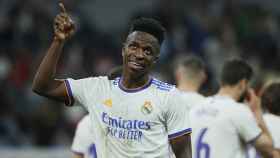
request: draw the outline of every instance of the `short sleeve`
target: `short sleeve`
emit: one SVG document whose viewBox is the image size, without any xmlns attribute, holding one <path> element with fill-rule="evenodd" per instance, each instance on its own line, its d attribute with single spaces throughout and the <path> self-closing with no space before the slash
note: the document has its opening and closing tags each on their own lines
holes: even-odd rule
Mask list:
<svg viewBox="0 0 280 158">
<path fill-rule="evenodd" d="M 91 144 L 95 143 L 94 142 L 93 140 L 94 140 L 93 136 L 91 135 L 90 126 L 90 117 L 87 115 L 80 121 L 76 129 L 75 135 L 73 141 L 72 146 L 71 148 L 74 153 L 83 154 L 84 156 L 88 150 Z"/>
<path fill-rule="evenodd" d="M 279 150 L 280 150 L 280 139 L 279 138 L 277 139 L 273 139 L 275 140 L 274 143 L 274 147 Z"/>
<path fill-rule="evenodd" d="M 107 77 L 90 77 L 88 78 L 80 79 L 76 80 L 69 78 L 64 81 L 67 91 L 68 99 L 68 103 L 67 101 L 66 105 L 71 106 L 75 104 L 80 105 L 86 106 L 87 105 L 86 103 L 88 94 L 93 93 L 97 95 L 98 93 L 98 89 L 104 84 L 101 84 L 102 82 Z M 94 98 L 90 98 L 92 99 Z M 91 100 L 93 101 L 95 100 Z"/>
<path fill-rule="evenodd" d="M 250 110 L 246 105 L 239 105 L 245 107 L 240 108 L 240 110 L 235 113 L 233 120 L 235 126 L 238 132 L 241 137 L 245 142 L 250 143 L 254 142 L 261 134 L 261 130 L 257 124 L 252 112 Z"/>
<path fill-rule="evenodd" d="M 190 133 L 191 133 L 190 123 L 189 118 L 189 109 L 185 104 L 181 94 L 181 92 L 180 92 L 175 88 L 171 93 L 169 97 L 168 98 L 167 104 L 166 119 L 167 126 L 168 138 L 171 139 Z"/>
<path fill-rule="evenodd" d="M 280 125 L 279 127 L 280 123 L 280 118 L 279 116 L 268 113 L 263 114 L 264 120 L 272 137 L 274 145 L 275 148 L 279 150 L 280 150 Z"/>
</svg>

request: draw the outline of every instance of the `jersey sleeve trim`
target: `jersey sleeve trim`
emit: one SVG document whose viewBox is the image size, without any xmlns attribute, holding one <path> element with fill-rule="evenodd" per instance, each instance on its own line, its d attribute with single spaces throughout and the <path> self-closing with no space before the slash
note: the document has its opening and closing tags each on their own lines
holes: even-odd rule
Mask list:
<svg viewBox="0 0 280 158">
<path fill-rule="evenodd" d="M 84 153 L 76 151 L 72 149 L 71 151 L 75 154 L 83 157 L 84 155 Z"/>
<path fill-rule="evenodd" d="M 90 153 L 92 153 L 94 158 L 97 158 L 97 153 L 95 144 L 92 144 L 91 148 L 90 146 Z"/>
<path fill-rule="evenodd" d="M 261 136 L 262 132 L 259 133 L 259 134 L 248 141 L 249 144 L 252 144 Z"/>
<path fill-rule="evenodd" d="M 189 128 L 184 130 L 168 135 L 168 139 L 173 139 L 178 137 L 192 132 L 192 130 L 193 129 Z"/>
<path fill-rule="evenodd" d="M 67 105 L 65 106 L 73 106 L 74 102 L 74 99 L 70 84 L 68 80 L 64 80 L 64 83 L 65 85 L 68 98 L 68 100 L 65 104 Z"/>
</svg>

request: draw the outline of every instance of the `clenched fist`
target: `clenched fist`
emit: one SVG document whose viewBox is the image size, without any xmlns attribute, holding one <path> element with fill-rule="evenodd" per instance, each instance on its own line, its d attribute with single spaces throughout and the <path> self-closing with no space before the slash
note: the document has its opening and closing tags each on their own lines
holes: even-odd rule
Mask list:
<svg viewBox="0 0 280 158">
<path fill-rule="evenodd" d="M 75 31 L 75 26 L 73 21 L 67 13 L 65 8 L 63 4 L 61 3 L 59 3 L 59 6 L 61 10 L 61 14 L 60 12 L 55 18 L 54 23 L 54 30 L 55 38 L 59 40 L 63 41 L 70 38 L 74 33 Z"/>
</svg>

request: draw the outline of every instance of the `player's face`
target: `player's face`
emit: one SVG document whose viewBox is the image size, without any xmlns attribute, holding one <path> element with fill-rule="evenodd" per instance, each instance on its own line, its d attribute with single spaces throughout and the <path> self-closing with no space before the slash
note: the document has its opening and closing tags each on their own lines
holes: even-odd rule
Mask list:
<svg viewBox="0 0 280 158">
<path fill-rule="evenodd" d="M 138 75 L 146 75 L 151 69 L 153 65 L 156 61 L 158 57 L 160 47 L 158 41 L 155 37 L 148 33 L 138 31 L 134 31 L 136 32 L 132 32 L 128 37 L 127 40 L 124 45 L 122 52 L 124 68 L 124 71 L 128 71 L 128 72 L 137 74 Z"/>
</svg>

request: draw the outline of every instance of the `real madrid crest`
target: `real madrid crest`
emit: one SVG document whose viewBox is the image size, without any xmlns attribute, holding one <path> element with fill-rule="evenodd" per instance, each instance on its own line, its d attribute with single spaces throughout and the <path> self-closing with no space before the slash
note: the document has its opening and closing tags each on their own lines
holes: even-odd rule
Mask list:
<svg viewBox="0 0 280 158">
<path fill-rule="evenodd" d="M 153 111 L 153 107 L 150 101 L 145 101 L 142 107 L 141 108 L 142 113 L 145 114 L 149 114 Z"/>
</svg>

